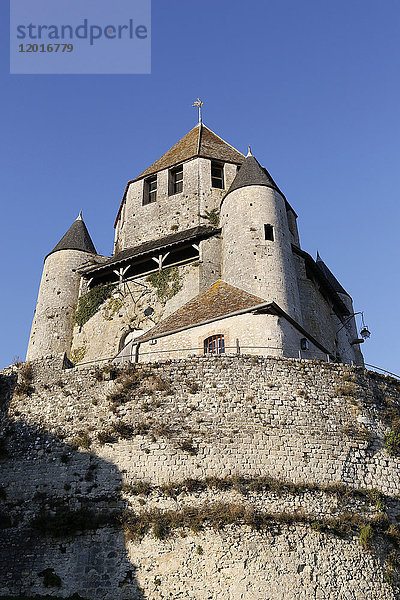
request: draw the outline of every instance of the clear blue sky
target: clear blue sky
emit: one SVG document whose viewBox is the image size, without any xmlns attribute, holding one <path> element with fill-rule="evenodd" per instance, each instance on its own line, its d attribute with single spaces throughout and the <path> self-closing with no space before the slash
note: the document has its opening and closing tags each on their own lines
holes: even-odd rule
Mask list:
<svg viewBox="0 0 400 600">
<path fill-rule="evenodd" d="M 400 61 L 398 32 L 400 17 L 400 6 L 397 0 L 302 0 L 212 0 L 152 0 L 152 75 L 120 76 L 29 76 L 9 75 L 8 24 L 8 3 L 4 0 L 0 4 L 1 204 L 0 237 L 2 264 L 0 307 L 0 367 L 10 364 L 16 354 L 24 358 L 45 254 L 53 248 L 81 210 L 99 253 L 111 254 L 114 219 L 126 184 L 195 125 L 197 112 L 190 106 L 199 95 L 204 101 L 204 122 L 242 152 L 251 144 L 255 156 L 267 167 L 299 215 L 302 248 L 314 255 L 317 249 L 354 299 L 355 310 L 364 310 L 373 337 L 363 347 L 367 362 L 400 373 L 399 262 L 399 151 Z"/>
</svg>

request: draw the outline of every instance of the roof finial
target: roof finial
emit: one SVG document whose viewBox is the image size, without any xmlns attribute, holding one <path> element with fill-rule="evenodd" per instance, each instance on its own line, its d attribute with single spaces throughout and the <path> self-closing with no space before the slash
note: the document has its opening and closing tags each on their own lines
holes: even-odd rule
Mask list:
<svg viewBox="0 0 400 600">
<path fill-rule="evenodd" d="M 83 220 L 82 215 L 82 209 L 79 213 L 79 214 L 76 220 Z"/>
<path fill-rule="evenodd" d="M 247 157 L 252 156 L 253 156 L 252 152 L 251 151 L 251 147 L 249 144 L 248 149 Z"/>
<path fill-rule="evenodd" d="M 197 99 L 192 106 L 194 107 L 198 107 L 198 123 L 201 124 L 202 122 L 202 107 L 204 103 L 199 99 L 201 98 L 197 98 Z"/>
</svg>

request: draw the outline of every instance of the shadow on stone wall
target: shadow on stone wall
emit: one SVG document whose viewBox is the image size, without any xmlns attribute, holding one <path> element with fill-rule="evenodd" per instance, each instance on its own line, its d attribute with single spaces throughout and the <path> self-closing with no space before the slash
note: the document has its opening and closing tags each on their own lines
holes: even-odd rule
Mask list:
<svg viewBox="0 0 400 600">
<path fill-rule="evenodd" d="M 135 569 L 127 555 L 123 532 L 118 520 L 125 505 L 121 496 L 121 474 L 115 466 L 88 452 L 81 452 L 62 441 L 61 436 L 28 424 L 15 414 L 11 420 L 8 415 L 9 404 L 16 384 L 16 376 L 0 376 L 0 595 L 25 595 L 29 596 L 49 594 L 59 597 L 68 597 L 76 593 L 83 598 L 109 600 L 144 599 L 135 578 Z"/>
</svg>

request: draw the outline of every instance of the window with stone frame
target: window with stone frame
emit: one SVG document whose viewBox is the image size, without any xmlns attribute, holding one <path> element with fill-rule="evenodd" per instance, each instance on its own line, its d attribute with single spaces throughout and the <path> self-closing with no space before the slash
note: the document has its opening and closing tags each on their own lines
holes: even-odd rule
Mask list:
<svg viewBox="0 0 400 600">
<path fill-rule="evenodd" d="M 220 354 L 225 353 L 225 346 L 224 335 L 219 334 L 208 337 L 204 341 L 204 354 Z"/>
<path fill-rule="evenodd" d="M 169 171 L 169 195 L 172 195 L 183 192 L 183 165 L 179 165 L 179 166 L 174 168 Z"/>
<path fill-rule="evenodd" d="M 211 161 L 211 183 L 212 187 L 220 189 L 224 189 L 224 164 L 216 161 Z"/>
<path fill-rule="evenodd" d="M 150 177 L 144 180 L 143 199 L 143 205 L 145 205 L 156 201 L 157 195 L 157 175 Z"/>
<path fill-rule="evenodd" d="M 268 224 L 264 224 L 264 232 L 265 240 L 270 241 L 274 241 L 274 229 L 272 225 Z"/>
</svg>

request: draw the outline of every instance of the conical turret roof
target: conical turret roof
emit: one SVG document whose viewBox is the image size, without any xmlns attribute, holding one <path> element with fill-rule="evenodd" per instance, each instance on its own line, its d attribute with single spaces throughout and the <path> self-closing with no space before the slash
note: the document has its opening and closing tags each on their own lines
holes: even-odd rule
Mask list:
<svg viewBox="0 0 400 600">
<path fill-rule="evenodd" d="M 284 197 L 277 185 L 267 170 L 259 164 L 259 163 L 249 150 L 249 152 L 240 168 L 227 193 L 228 194 L 237 189 L 248 186 L 256 185 L 269 187 L 275 189 Z"/>
<path fill-rule="evenodd" d="M 56 246 L 49 254 L 62 250 L 70 249 L 74 250 L 78 250 L 89 253 L 97 254 L 95 247 L 82 217 L 81 211 L 80 214 Z"/>
</svg>

